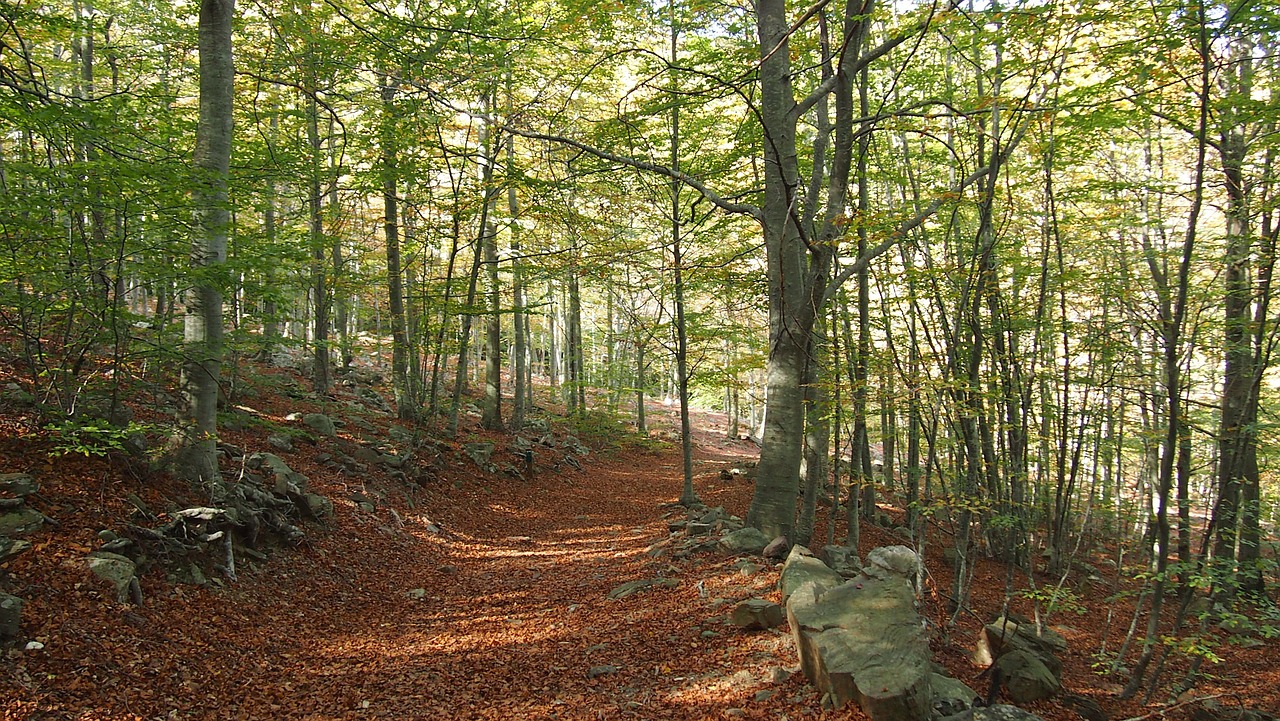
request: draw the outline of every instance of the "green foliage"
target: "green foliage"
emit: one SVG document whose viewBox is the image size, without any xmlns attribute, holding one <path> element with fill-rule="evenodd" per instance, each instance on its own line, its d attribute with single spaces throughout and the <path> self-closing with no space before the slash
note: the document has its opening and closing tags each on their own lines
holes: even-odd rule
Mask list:
<svg viewBox="0 0 1280 721">
<path fill-rule="evenodd" d="M 1081 599 L 1070 588 L 1062 587 L 1044 587 L 1035 589 L 1025 589 L 1018 592 L 1017 596 L 1031 601 L 1045 608 L 1050 615 L 1060 612 L 1072 613 L 1076 615 L 1085 615 L 1088 610 L 1083 604 Z"/>
<path fill-rule="evenodd" d="M 151 424 L 142 424 L 131 422 L 125 426 L 114 425 L 105 420 L 71 418 L 58 423 L 52 423 L 45 426 L 45 430 L 49 432 L 53 445 L 48 454 L 52 457 L 60 457 L 71 454 L 81 455 L 85 457 L 104 457 L 112 453 L 130 453 L 128 442 L 135 436 L 156 432 L 159 428 Z"/>
</svg>

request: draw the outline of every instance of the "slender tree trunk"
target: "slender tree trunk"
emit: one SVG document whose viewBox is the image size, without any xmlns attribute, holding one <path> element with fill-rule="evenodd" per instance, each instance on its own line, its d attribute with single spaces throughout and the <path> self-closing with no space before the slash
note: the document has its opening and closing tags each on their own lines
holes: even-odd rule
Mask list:
<svg viewBox="0 0 1280 721">
<path fill-rule="evenodd" d="M 382 120 L 381 145 L 384 216 L 384 231 L 386 250 L 390 324 L 392 333 L 392 359 L 391 370 L 393 390 L 398 417 L 403 420 L 412 419 L 416 414 L 416 398 L 411 389 L 408 369 L 409 343 L 406 331 L 398 210 L 398 148 L 396 144 L 395 111 L 396 81 L 392 75 L 383 75 L 381 79 Z"/>
</svg>

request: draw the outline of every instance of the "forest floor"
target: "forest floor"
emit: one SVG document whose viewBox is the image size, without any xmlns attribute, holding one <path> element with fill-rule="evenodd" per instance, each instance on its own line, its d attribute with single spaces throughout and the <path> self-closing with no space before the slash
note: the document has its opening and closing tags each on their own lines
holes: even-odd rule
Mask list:
<svg viewBox="0 0 1280 721">
<path fill-rule="evenodd" d="M 468 417 L 459 440 L 446 446 L 435 482 L 408 494 L 376 468 L 358 479 L 331 471 L 316 460 L 333 438 L 278 454 L 335 502 L 335 517 L 326 527 L 310 526 L 303 544 L 278 550 L 265 562 L 241 565 L 239 580 L 198 586 L 169 584 L 157 571 L 142 578 L 143 606 L 117 604 L 69 562 L 97 546 L 96 531 L 121 524 L 132 508 L 122 500 L 129 492 L 160 509 L 190 493 L 166 477 L 139 473 L 120 458 L 49 457 L 49 446 L 19 413 L 6 411 L 0 418 L 0 472 L 27 471 L 42 480 L 38 509 L 58 523 L 30 536 L 36 549 L 9 563 L 2 588 L 26 599 L 23 633 L 43 648 L 14 647 L 0 663 L 0 714 L 7 719 L 542 719 L 865 718 L 858 709 L 826 710 L 802 676 L 786 629 L 746 633 L 726 623 L 733 602 L 752 596 L 776 599 L 776 567 L 744 573 L 731 558 L 709 553 L 678 560 L 646 554 L 648 547 L 669 537 L 666 517 L 681 488 L 680 453 L 668 430 L 637 442 L 582 435 L 592 450 L 579 471 L 539 453 L 532 480 L 484 473 L 456 449 L 461 441 L 493 440 L 502 452 L 511 439 L 479 431 Z M 1185 718 L 1188 708 L 1159 693 L 1149 705 L 1116 699 L 1122 680 L 1097 676 L 1090 666 L 1106 632 L 1114 650 L 1128 625 L 1127 603 L 1108 603 L 1111 589 L 1085 589 L 1078 594 L 1084 614 L 1053 617 L 1072 645 L 1065 660 L 1064 687 L 1098 702 L 1114 720 L 1141 717 Z M 985 684 L 967 658 L 981 621 L 994 617 L 1005 597 L 1004 567 L 983 561 L 974 579 L 974 608 L 944 640 L 946 566 L 931 554 L 924 612 L 935 623 L 934 656 L 955 676 L 981 691 Z M 1220 633 L 1214 648 L 1224 659 L 1192 693 L 1261 709 L 1280 709 L 1280 644 L 1230 645 Z M 750 442 L 724 439 L 722 415 L 698 413 L 696 436 L 696 490 L 704 502 L 744 516 L 752 493 L 747 479 L 722 480 L 720 470 L 749 463 L 757 452 Z M 300 400 L 264 392 L 242 402 L 260 416 L 282 425 L 290 412 L 336 409 L 336 399 Z M 226 440 L 248 450 L 267 450 L 266 429 L 260 427 L 226 433 Z M 677 581 L 612 601 L 608 592 L 625 582 L 660 577 Z M 1053 699 L 1029 707 L 1049 721 L 1077 719 L 1076 713 Z M 861 550 L 898 542 L 885 528 L 867 527 Z M 654 405 L 654 426 L 677 427 L 673 410 Z M 354 489 L 379 500 L 371 513 L 348 499 Z M 395 421 L 385 415 L 369 415 L 379 434 Z"/>
</svg>

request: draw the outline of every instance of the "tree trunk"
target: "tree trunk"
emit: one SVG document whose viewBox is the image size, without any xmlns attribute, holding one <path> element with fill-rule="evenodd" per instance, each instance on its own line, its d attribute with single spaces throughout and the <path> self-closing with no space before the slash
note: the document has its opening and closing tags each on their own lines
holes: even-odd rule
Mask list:
<svg viewBox="0 0 1280 721">
<path fill-rule="evenodd" d="M 197 279 L 188 295 L 184 332 L 184 360 L 181 381 L 186 408 L 180 422 L 180 473 L 192 482 L 209 483 L 220 479 L 216 454 L 217 406 L 223 345 L 222 294 L 214 279 L 217 275 L 204 270 L 225 263 L 229 220 L 228 181 L 233 133 L 234 90 L 233 86 L 232 27 L 235 0 L 201 0 L 198 31 L 200 79 L 199 115 L 194 160 L 199 177 L 194 193 L 196 223 L 200 232 L 191 249 L 190 265 Z"/>
<path fill-rule="evenodd" d="M 397 185 L 398 177 L 398 148 L 396 144 L 395 109 L 396 82 L 393 76 L 383 75 L 381 82 L 382 115 L 381 142 L 384 214 L 384 231 L 386 250 L 390 324 L 392 333 L 392 359 L 391 370 L 393 390 L 398 417 L 403 420 L 412 419 L 416 414 L 417 399 L 411 389 L 408 369 L 409 343 L 406 330 L 399 230 Z"/>
</svg>

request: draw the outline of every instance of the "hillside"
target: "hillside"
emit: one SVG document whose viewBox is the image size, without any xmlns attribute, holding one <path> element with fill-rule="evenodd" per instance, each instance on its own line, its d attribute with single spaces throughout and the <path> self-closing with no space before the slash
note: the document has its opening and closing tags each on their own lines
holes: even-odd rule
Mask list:
<svg viewBox="0 0 1280 721">
<path fill-rule="evenodd" d="M 269 450 L 306 478 L 307 490 L 332 500 L 332 519 L 301 523 L 303 537 L 238 556 L 234 582 L 216 552 L 195 557 L 202 568 L 182 574 L 157 556 L 141 573 L 141 606 L 121 601 L 83 569 L 84 555 L 103 545 L 103 529 L 121 535 L 210 501 L 124 453 L 51 455 L 57 442 L 34 424 L 33 408 L 10 397 L 0 414 L 2 472 L 29 472 L 41 487 L 27 502 L 51 520 L 27 537 L 34 547 L 5 564 L 2 589 L 25 599 L 20 642 L 3 659 L 4 719 L 546 718 L 550 719 L 863 718 L 857 710 L 823 711 L 817 694 L 796 671 L 796 657 L 785 629 L 746 633 L 726 623 L 732 603 L 751 596 L 776 598 L 777 568 L 759 558 L 739 559 L 713 551 L 681 555 L 681 537 L 667 530 L 680 489 L 679 454 L 668 429 L 640 439 L 601 421 L 575 430 L 548 405 L 525 437 L 535 456 L 531 475 L 515 452 L 517 436 L 480 433 L 470 416 L 456 441 L 400 424 L 377 407 L 378 378 L 363 370 L 330 397 L 315 398 L 290 371 L 259 367 L 226 423 L 224 474 L 246 467 L 233 460 Z M 1126 623 L 1125 604 L 1107 605 L 1108 589 L 1086 585 L 1079 590 L 1080 614 L 1053 617 L 1070 643 L 1064 675 L 1067 691 L 1093 699 L 1114 719 L 1160 717 L 1170 700 L 1157 694 L 1151 707 L 1116 699 L 1119 680 L 1095 675 L 1091 655 L 1109 624 L 1114 649 Z M 1259 708 L 1280 708 L 1276 640 L 1235 645 L 1215 631 L 1213 651 L 1224 658 L 1193 695 Z M 720 470 L 750 467 L 754 446 L 722 437 L 723 418 L 702 412 L 697 416 L 697 492 L 706 505 L 744 516 L 751 497 L 750 481 Z M 934 621 L 933 655 L 956 677 L 981 690 L 984 681 L 967 657 L 980 622 L 997 615 L 1005 591 L 1004 567 L 984 561 L 974 582 L 976 610 L 944 641 L 945 601 L 928 583 L 924 614 Z M 1030 708 L 1050 721 L 1080 718 L 1055 699 Z M 312 430 L 299 418 L 324 412 L 338 422 L 333 438 Z M 887 528 L 866 528 L 862 550 L 899 541 Z M 494 443 L 491 471 L 467 454 L 465 443 Z M 617 599 L 609 598 L 622 584 L 644 579 L 664 581 Z M 941 549 L 927 560 L 931 575 L 945 578 Z M 655 422 L 673 427 L 670 411 L 654 406 Z M 137 404 L 134 419 L 145 420 L 155 407 Z M 1189 704 L 1172 708 L 1168 718 L 1188 717 Z M 1024 599 L 1015 599 L 1014 610 L 1031 612 Z"/>
</svg>

